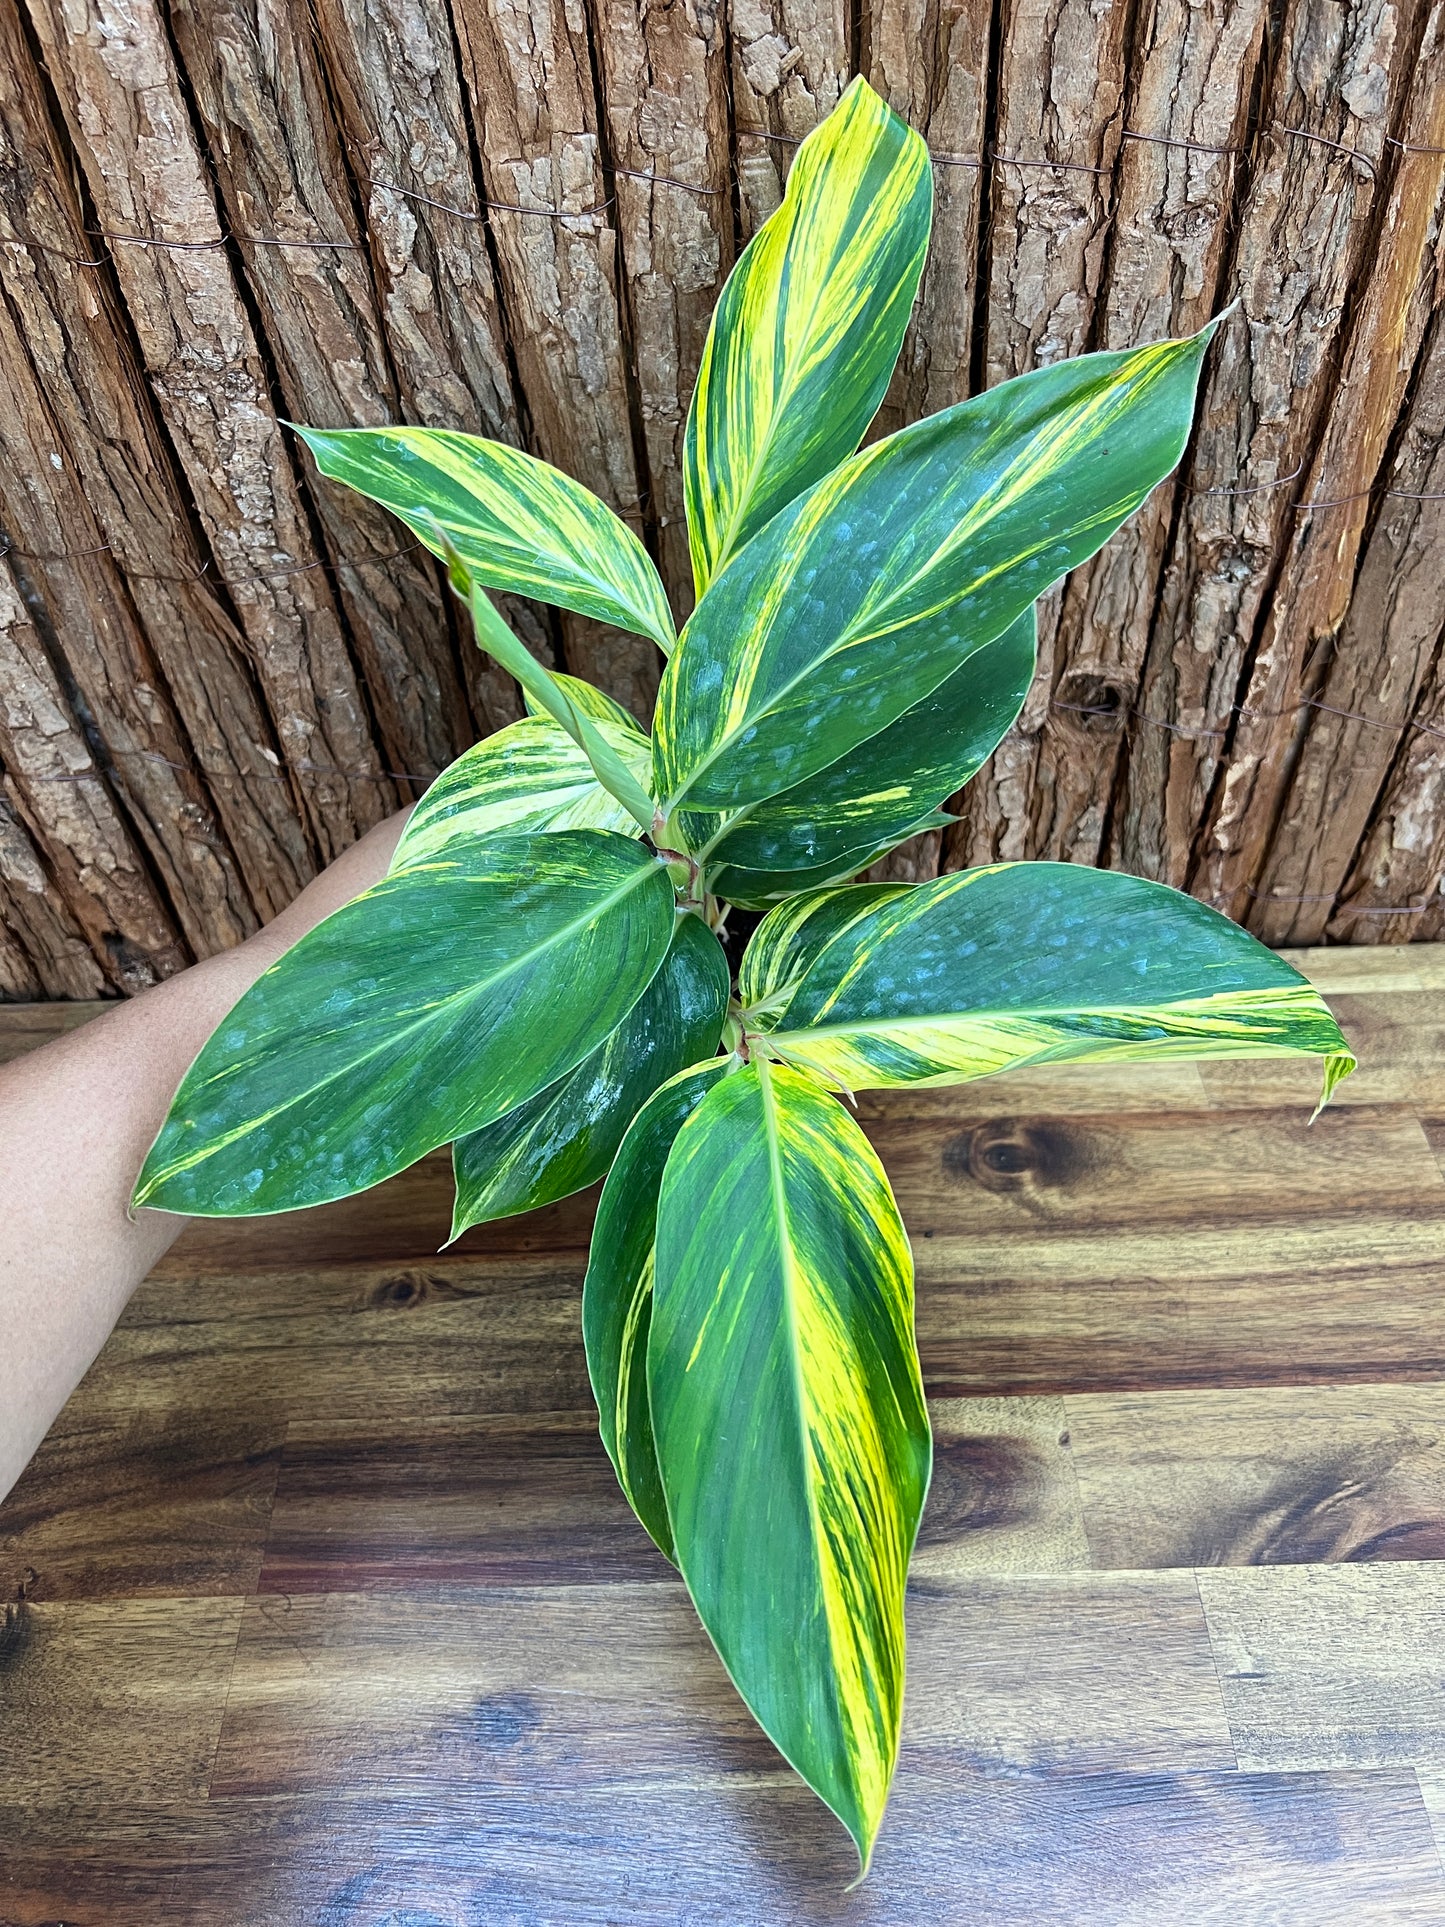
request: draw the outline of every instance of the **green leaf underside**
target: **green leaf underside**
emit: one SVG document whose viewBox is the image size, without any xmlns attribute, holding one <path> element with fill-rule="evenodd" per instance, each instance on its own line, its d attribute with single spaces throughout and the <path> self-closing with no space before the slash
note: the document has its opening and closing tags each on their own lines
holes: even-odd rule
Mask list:
<svg viewBox="0 0 1445 1927">
<path fill-rule="evenodd" d="M 701 599 L 663 675 L 654 729 L 654 790 L 666 811 L 734 808 L 790 789 L 884 729 L 953 674 L 967 654 L 1014 623 L 1049 584 L 1091 555 L 1176 464 L 1187 436 L 1199 366 L 1214 324 L 1197 336 L 1121 353 L 1090 355 L 1042 368 L 926 419 L 860 452 L 773 518 Z"/>
<path fill-rule="evenodd" d="M 938 807 L 966 783 L 993 752 L 1018 715 L 1034 675 L 1037 644 L 1036 612 L 1032 606 L 1001 635 L 969 654 L 951 677 L 893 723 L 802 784 L 731 814 L 683 813 L 679 820 L 686 843 L 704 862 L 711 889 L 733 901 L 734 891 L 711 879 L 776 873 L 770 893 L 774 896 L 814 886 L 794 879 L 792 872 L 808 873 L 818 884 L 854 874 L 905 838 L 948 819 L 937 817 Z"/>
<path fill-rule="evenodd" d="M 735 1683 L 767 1734 L 849 1828 L 866 1868 L 896 1759 L 904 1670 L 903 1585 L 929 1476 L 929 1436 L 914 1338 L 912 1257 L 883 1169 L 855 1121 L 806 1075 L 756 1061 L 713 1087 L 679 1132 L 666 1166 L 659 1205 L 648 1370 L 653 1428 L 678 1561 L 700 1615 Z"/>
<path fill-rule="evenodd" d="M 610 1037 L 566 1076 L 484 1128 L 459 1139 L 453 1146 L 456 1201 L 451 1237 L 455 1238 L 472 1225 L 530 1210 L 577 1192 L 604 1176 L 633 1117 L 662 1082 L 717 1050 L 730 992 L 730 972 L 720 943 L 698 916 L 680 914 L 667 957 L 642 996 Z"/>
<path fill-rule="evenodd" d="M 666 1162 L 679 1129 L 710 1089 L 735 1066 L 734 1060 L 718 1058 L 679 1073 L 658 1089 L 627 1129 L 600 1198 L 583 1293 L 583 1327 L 590 1377 L 598 1408 L 601 1435 L 623 1490 L 640 1521 L 667 1558 L 676 1559 L 656 1457 L 647 1386 L 647 1350 L 650 1328 L 658 1197 Z"/>
<path fill-rule="evenodd" d="M 859 77 L 846 90 L 835 111 L 802 143 L 791 165 L 784 202 L 744 250 L 714 310 L 685 431 L 683 466 L 689 538 L 698 595 L 733 554 L 782 507 L 853 452 L 882 400 L 896 362 L 922 271 L 932 214 L 932 172 L 925 144 Z"/>
<path fill-rule="evenodd" d="M 592 491 L 550 465 L 507 444 L 451 430 L 395 426 L 384 429 L 295 429 L 310 449 L 322 473 L 379 502 L 397 516 L 431 551 L 442 556 L 433 517 L 477 581 L 489 588 L 529 596 L 651 638 L 666 652 L 674 642 L 674 627 L 661 581 L 639 538 Z"/>
<path fill-rule="evenodd" d="M 1020 1065 L 1072 1059 L 1194 1058 L 1221 1055 L 1310 1054 L 1323 1059 L 1325 1098 L 1355 1060 L 1320 996 L 1298 972 L 1209 906 L 1166 887 L 1123 874 L 1064 864 L 1020 862 L 960 872 L 919 886 L 855 886 L 781 904 L 759 926 L 744 957 L 739 983 L 744 1006 L 768 1004 L 758 1023 L 785 1059 L 849 1090 L 960 1082 Z"/>
<path fill-rule="evenodd" d="M 458 841 L 496 834 L 591 829 L 637 837 L 639 828 L 626 808 L 600 786 L 585 752 L 550 718 L 528 715 L 470 748 L 436 779 L 413 811 L 391 861 L 393 873 L 434 857 Z M 649 744 L 634 727 L 624 731 L 607 718 L 594 718 L 596 726 L 645 784 L 648 774 Z"/>
<path fill-rule="evenodd" d="M 187 1074 L 141 1173 L 134 1202 L 195 1215 L 248 1215 L 325 1202 L 370 1186 L 465 1132 L 483 1126 L 562 1076 L 604 1041 L 643 995 L 667 953 L 674 925 L 673 892 L 664 867 L 635 841 L 593 830 L 489 838 L 396 873 L 322 922 L 262 975 L 217 1029 Z"/>
<path fill-rule="evenodd" d="M 580 712 L 596 721 L 613 724 L 619 729 L 632 734 L 650 750 L 650 743 L 630 711 L 605 692 L 582 679 L 560 671 L 551 670 L 551 680 L 562 688 Z M 546 714 L 529 690 L 523 689 L 523 703 L 528 716 L 542 716 Z"/>
</svg>

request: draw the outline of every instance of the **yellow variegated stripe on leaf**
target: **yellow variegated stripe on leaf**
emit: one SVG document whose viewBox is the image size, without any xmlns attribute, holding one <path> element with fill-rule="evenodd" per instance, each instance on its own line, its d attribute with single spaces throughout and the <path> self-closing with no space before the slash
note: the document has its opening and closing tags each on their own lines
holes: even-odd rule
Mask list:
<svg viewBox="0 0 1445 1927">
<path fill-rule="evenodd" d="M 969 655 L 1015 622 L 1050 583 L 1092 555 L 1177 462 L 1187 439 L 1200 364 L 1214 324 L 1195 337 L 1118 353 L 1090 355 L 1044 367 L 926 419 L 860 452 L 775 516 L 703 595 L 662 678 L 654 734 L 655 793 L 666 812 L 733 809 L 794 787 L 874 736 L 943 683 Z"/>
<path fill-rule="evenodd" d="M 626 708 L 602 690 L 580 678 L 555 670 L 550 672 L 552 682 L 559 686 L 581 714 L 598 721 L 609 722 L 638 736 L 645 745 L 648 741 L 636 720 Z M 523 688 L 524 706 L 528 714 L 534 716 L 548 713 L 538 702 L 533 693 Z"/>
<path fill-rule="evenodd" d="M 730 978 L 726 956 L 716 936 L 696 914 L 680 914 L 667 957 L 643 995 L 611 1035 L 567 1075 L 479 1131 L 468 1134 L 452 1145 L 456 1198 L 451 1235 L 454 1240 L 472 1225 L 531 1210 L 579 1191 L 605 1175 L 631 1121 L 651 1094 L 669 1078 L 717 1049 L 727 1008 Z"/>
<path fill-rule="evenodd" d="M 509 445 L 457 431 L 397 426 L 384 429 L 298 430 L 324 474 L 383 504 L 438 556 L 446 553 L 438 528 L 475 579 L 490 589 L 513 592 L 585 614 L 653 639 L 666 652 L 673 644 L 674 628 L 662 583 L 641 542 L 620 518 L 586 487 L 544 462 Z"/>
<path fill-rule="evenodd" d="M 736 1060 L 716 1058 L 678 1073 L 654 1093 L 628 1128 L 605 1184 L 599 1204 L 583 1292 L 583 1327 L 590 1377 L 598 1408 L 601 1435 L 623 1490 L 643 1526 L 669 1559 L 674 1559 L 672 1535 L 657 1465 L 648 1396 L 646 1360 L 650 1329 L 658 1196 L 667 1159 L 679 1129 L 716 1082 L 737 1068 Z"/>
<path fill-rule="evenodd" d="M 686 428 L 683 456 L 686 510 L 697 594 L 772 515 L 855 450 L 883 397 L 899 352 L 922 271 L 932 213 L 931 165 L 925 145 L 860 77 L 851 83 L 836 108 L 802 144 L 791 166 L 784 202 L 743 251 L 713 314 Z"/>
<path fill-rule="evenodd" d="M 552 719 L 530 715 L 474 745 L 436 779 L 414 810 L 399 841 L 390 866 L 393 872 L 430 858 L 457 841 L 499 833 L 595 829 L 635 836 L 640 832 L 631 814 L 599 784 L 587 756 Z M 634 728 L 625 732 L 600 719 L 596 726 L 645 782 L 648 772 L 648 743 Z"/>
<path fill-rule="evenodd" d="M 1019 1065 L 1070 1059 L 1194 1058 L 1221 1055 L 1308 1054 L 1322 1059 L 1325 1099 L 1355 1059 L 1321 997 L 1300 973 L 1204 903 L 1143 879 L 1066 864 L 1017 862 L 962 872 L 919 886 L 857 886 L 794 900 L 772 911 L 752 937 L 740 974 L 740 995 L 782 1058 L 847 1089 L 960 1082 Z"/>
<path fill-rule="evenodd" d="M 930 1443 L 914 1338 L 912 1255 L 881 1165 L 855 1121 L 807 1075 L 758 1060 L 716 1083 L 682 1126 L 666 1164 L 658 1212 L 648 1369 L 652 1423 L 676 1556 L 702 1620 L 740 1692 L 769 1736 L 850 1830 L 866 1868 L 895 1764 L 904 1682 L 903 1587 L 929 1475 Z"/>
</svg>

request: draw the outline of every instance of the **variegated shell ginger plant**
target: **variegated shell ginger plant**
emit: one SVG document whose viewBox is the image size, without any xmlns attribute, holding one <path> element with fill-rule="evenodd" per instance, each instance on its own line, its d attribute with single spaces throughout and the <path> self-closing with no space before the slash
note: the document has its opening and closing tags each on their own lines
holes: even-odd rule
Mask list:
<svg viewBox="0 0 1445 1927">
<path fill-rule="evenodd" d="M 858 450 L 890 379 L 920 279 L 931 221 L 931 161 L 920 139 L 859 79 L 797 153 L 783 204 L 742 254 L 715 311 L 685 433 L 685 494 L 697 601 L 679 637 L 655 568 L 633 532 L 583 486 L 516 448 L 442 429 L 300 430 L 323 473 L 382 503 L 445 560 L 483 648 L 521 683 L 530 713 L 471 749 L 435 781 L 411 817 L 387 879 L 303 937 L 234 1007 L 188 1072 L 138 1181 L 136 1203 L 205 1216 L 280 1212 L 353 1194 L 450 1143 L 456 1179 L 455 1232 L 553 1201 L 605 1177 L 581 1311 L 602 1436 L 637 1517 L 681 1575 L 735 1685 L 771 1739 L 845 1824 L 866 1870 L 896 1761 L 904 1685 L 904 1587 L 930 1470 L 930 1436 L 915 1340 L 911 1249 L 884 1171 L 846 1103 L 857 1090 L 959 1083 L 1028 1063 L 1307 1053 L 1322 1059 L 1325 1094 L 1354 1062 L 1330 1013 L 1299 973 L 1200 902 L 1138 878 L 1055 863 L 999 863 L 911 886 L 847 881 L 940 814 L 1013 723 L 1035 669 L 1034 599 L 1103 544 L 1181 457 L 1210 332 L 1045 366 Z M 486 591 L 527 595 L 651 638 L 667 658 L 651 739 L 604 693 L 537 663 L 501 620 Z M 730 906 L 765 910 L 733 983 L 719 934 Z"/>
</svg>

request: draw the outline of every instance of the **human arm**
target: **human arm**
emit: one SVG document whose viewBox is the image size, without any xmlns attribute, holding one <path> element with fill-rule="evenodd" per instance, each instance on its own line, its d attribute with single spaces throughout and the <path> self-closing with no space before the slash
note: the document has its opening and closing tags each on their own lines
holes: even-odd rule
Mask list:
<svg viewBox="0 0 1445 1927">
<path fill-rule="evenodd" d="M 375 828 L 325 870 L 273 922 L 236 948 L 197 965 L 0 1070 L 0 1439 L 0 1499 L 7 1493 L 113 1328 L 132 1293 L 185 1227 L 187 1219 L 157 1210 L 128 1211 L 131 1188 L 182 1076 L 217 1023 L 270 964 L 310 928 L 384 876 L 404 822 L 402 813 Z"/>
</svg>

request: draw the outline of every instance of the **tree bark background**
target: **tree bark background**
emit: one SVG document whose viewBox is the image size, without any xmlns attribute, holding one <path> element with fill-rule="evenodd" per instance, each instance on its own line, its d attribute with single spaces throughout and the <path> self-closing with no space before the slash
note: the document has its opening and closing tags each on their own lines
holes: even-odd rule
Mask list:
<svg viewBox="0 0 1445 1927">
<path fill-rule="evenodd" d="M 954 807 L 957 822 L 896 852 L 874 874 L 914 878 L 988 859 L 1034 857 L 1114 865 L 1195 891 L 1274 943 L 1445 937 L 1445 0 L 125 0 L 0 0 L 0 999 L 125 994 L 247 935 L 341 848 L 520 706 L 515 686 L 473 650 L 431 559 L 369 505 L 324 485 L 279 422 L 451 424 L 520 444 L 582 478 L 640 531 L 682 616 L 691 601 L 678 455 L 710 309 L 738 252 L 779 201 L 794 148 L 862 71 L 935 153 L 934 243 L 907 342 L 874 435 L 1058 357 L 1184 331 L 1235 303 L 1207 365 L 1197 428 L 1178 472 L 1104 554 L 1044 598 L 1039 676 L 1014 731 Z M 645 718 L 661 664 L 649 643 L 515 601 L 506 611 L 535 653 L 601 682 Z"/>
</svg>

